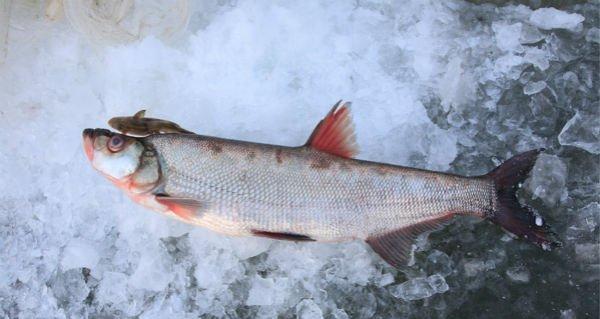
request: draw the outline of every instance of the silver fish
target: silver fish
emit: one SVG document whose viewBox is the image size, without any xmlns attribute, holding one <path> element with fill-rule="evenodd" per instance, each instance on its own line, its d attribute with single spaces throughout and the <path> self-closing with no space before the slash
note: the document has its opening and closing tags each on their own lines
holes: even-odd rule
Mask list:
<svg viewBox="0 0 600 319">
<path fill-rule="evenodd" d="M 517 155 L 486 175 L 469 177 L 354 159 L 357 150 L 348 103 L 339 101 L 318 125 L 305 145 L 298 147 L 277 146 L 188 134 L 155 134 L 140 138 L 127 136 L 102 129 L 87 129 L 83 131 L 85 152 L 94 167 L 137 202 L 147 207 L 187 222 L 229 235 L 240 236 L 260 236 L 286 240 L 335 242 L 363 239 L 389 264 L 399 268 L 410 259 L 414 240 L 420 234 L 438 229 L 457 215 L 470 215 L 488 219 L 514 234 L 545 248 L 550 248 L 560 244 L 551 239 L 549 228 L 541 217 L 519 203 L 515 194 L 519 184 L 526 178 L 541 150 L 534 150 Z"/>
</svg>

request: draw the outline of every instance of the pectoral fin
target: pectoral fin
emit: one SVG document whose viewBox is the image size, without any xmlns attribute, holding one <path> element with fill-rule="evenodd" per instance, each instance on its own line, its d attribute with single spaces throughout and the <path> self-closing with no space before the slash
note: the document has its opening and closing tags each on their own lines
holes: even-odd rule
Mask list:
<svg viewBox="0 0 600 319">
<path fill-rule="evenodd" d="M 412 247 L 417 237 L 421 234 L 437 230 L 450 221 L 454 214 L 448 214 L 437 218 L 424 221 L 410 226 L 384 233 L 368 237 L 366 241 L 376 253 L 392 266 L 398 268 L 407 265 L 411 258 L 412 254 Z"/>
<path fill-rule="evenodd" d="M 169 208 L 170 212 L 171 211 L 179 217 L 185 220 L 190 221 L 198 217 L 207 207 L 207 203 L 193 199 L 188 198 L 172 197 L 168 195 L 159 194 L 154 196 L 157 202 Z"/>
<path fill-rule="evenodd" d="M 256 230 L 251 230 L 252 234 L 256 236 L 263 237 L 280 240 L 299 241 L 315 241 L 315 240 L 308 236 L 300 234 L 284 232 L 272 232 Z"/>
</svg>

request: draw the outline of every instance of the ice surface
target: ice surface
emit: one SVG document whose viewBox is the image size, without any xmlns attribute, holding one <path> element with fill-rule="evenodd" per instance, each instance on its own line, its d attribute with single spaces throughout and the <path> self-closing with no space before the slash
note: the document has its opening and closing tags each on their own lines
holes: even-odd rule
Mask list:
<svg viewBox="0 0 600 319">
<path fill-rule="evenodd" d="M 523 266 L 516 266 L 510 268 L 506 270 L 506 274 L 510 280 L 515 281 L 513 282 L 528 283 L 530 280 L 530 274 L 528 270 Z"/>
<path fill-rule="evenodd" d="M 531 81 L 533 82 L 529 82 L 524 86 L 523 91 L 526 95 L 530 95 L 538 93 L 542 91 L 543 89 L 547 87 L 547 86 L 546 82 L 542 81 Z"/>
<path fill-rule="evenodd" d="M 449 287 L 443 276 L 436 274 L 428 277 L 418 277 L 391 288 L 391 293 L 397 298 L 410 301 L 414 300 L 418 300 L 430 297 L 434 295 L 448 291 Z"/>
<path fill-rule="evenodd" d="M 256 2 L 209 0 L 200 2 L 174 1 L 2 1 L 11 4 L 10 20 L 0 17 L 0 106 L 0 267 L 0 318 L 171 318 L 228 317 L 257 318 L 484 317 L 598 317 L 600 266 L 598 259 L 598 138 L 598 4 L 563 5 L 560 10 L 508 4 L 476 4 L 462 1 Z M 538 211 L 564 242 L 564 248 L 549 253 L 503 234 L 498 227 L 475 219 L 459 218 L 449 226 L 421 241 L 412 266 L 397 270 L 387 265 L 362 242 L 297 244 L 253 238 L 230 238 L 174 221 L 137 206 L 90 167 L 81 149 L 81 129 L 106 126 L 108 117 L 131 114 L 143 107 L 153 116 L 168 118 L 198 133 L 284 145 L 302 145 L 319 119 L 340 98 L 352 101 L 361 158 L 470 175 L 482 175 L 510 156 L 532 148 L 547 148 L 518 198 Z M 7 34 L 6 56 L 2 55 L 2 34 Z"/>
<path fill-rule="evenodd" d="M 600 120 L 598 117 L 598 112 L 592 112 L 578 111 L 564 126 L 559 136 L 559 142 L 563 145 L 568 145 L 578 147 L 595 154 L 600 154 Z"/>
<path fill-rule="evenodd" d="M 582 15 L 574 13 L 570 13 L 555 9 L 556 8 L 541 8 L 532 12 L 529 21 L 534 25 L 541 29 L 547 30 L 556 29 L 567 29 L 572 31 L 576 30 L 585 19 Z"/>
<path fill-rule="evenodd" d="M 558 156 L 545 154 L 539 155 L 539 157 L 532 171 L 532 175 L 528 183 L 527 188 L 531 190 L 535 197 L 539 197 L 550 206 L 566 199 L 567 193 L 565 186 L 567 175 L 567 167 Z"/>
</svg>

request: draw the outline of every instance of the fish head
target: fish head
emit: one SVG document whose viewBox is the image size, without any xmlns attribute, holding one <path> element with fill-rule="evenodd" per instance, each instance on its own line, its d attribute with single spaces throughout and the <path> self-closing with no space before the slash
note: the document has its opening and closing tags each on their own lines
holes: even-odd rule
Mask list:
<svg viewBox="0 0 600 319">
<path fill-rule="evenodd" d="M 152 147 L 145 144 L 142 138 L 129 136 L 117 133 L 104 129 L 85 129 L 83 132 L 83 143 L 85 154 L 90 161 L 93 167 L 119 187 L 124 189 L 132 195 L 147 192 L 157 187 L 160 181 L 161 174 L 160 165 L 156 153 Z"/>
</svg>

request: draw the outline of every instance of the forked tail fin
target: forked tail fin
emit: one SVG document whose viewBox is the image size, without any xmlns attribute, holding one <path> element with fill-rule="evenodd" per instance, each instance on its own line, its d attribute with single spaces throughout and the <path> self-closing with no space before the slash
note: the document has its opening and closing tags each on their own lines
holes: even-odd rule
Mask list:
<svg viewBox="0 0 600 319">
<path fill-rule="evenodd" d="M 554 235 L 542 217 L 538 214 L 532 211 L 529 207 L 521 205 L 516 197 L 516 193 L 522 183 L 528 176 L 535 163 L 538 156 L 544 149 L 538 149 L 522 153 L 511 158 L 486 175 L 494 181 L 497 195 L 495 212 L 490 216 L 490 220 L 516 236 L 523 238 L 545 249 L 550 249 L 561 245 L 560 242 L 553 240 Z"/>
</svg>

